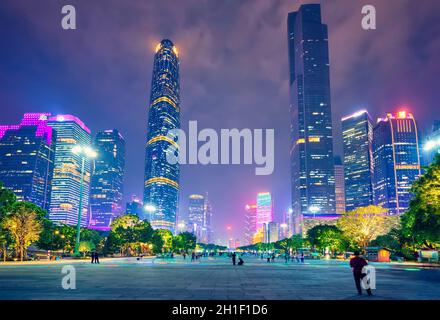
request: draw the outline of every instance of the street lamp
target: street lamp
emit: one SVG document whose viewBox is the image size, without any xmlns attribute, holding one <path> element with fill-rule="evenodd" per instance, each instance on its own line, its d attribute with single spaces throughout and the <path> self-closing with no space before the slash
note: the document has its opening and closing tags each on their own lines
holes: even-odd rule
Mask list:
<svg viewBox="0 0 440 320">
<path fill-rule="evenodd" d="M 81 168 L 80 189 L 80 193 L 78 211 L 77 231 L 75 247 L 74 252 L 74 256 L 78 256 L 79 254 L 80 234 L 81 222 L 82 209 L 83 187 L 84 179 L 85 159 L 88 158 L 92 159 L 97 157 L 97 153 L 92 148 L 88 146 L 83 146 L 77 145 L 72 148 L 72 153 L 81 156 Z"/>
</svg>

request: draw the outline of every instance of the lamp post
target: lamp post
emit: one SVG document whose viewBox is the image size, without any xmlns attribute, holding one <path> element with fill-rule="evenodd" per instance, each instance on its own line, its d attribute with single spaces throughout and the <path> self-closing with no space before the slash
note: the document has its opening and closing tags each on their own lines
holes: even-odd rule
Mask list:
<svg viewBox="0 0 440 320">
<path fill-rule="evenodd" d="M 98 155 L 93 149 L 87 146 L 84 147 L 77 144 L 72 150 L 73 153 L 81 156 L 81 167 L 80 190 L 78 212 L 77 231 L 75 247 L 74 252 L 74 256 L 78 256 L 79 254 L 80 235 L 82 211 L 83 193 L 84 176 L 85 160 L 87 158 L 94 158 Z"/>
</svg>

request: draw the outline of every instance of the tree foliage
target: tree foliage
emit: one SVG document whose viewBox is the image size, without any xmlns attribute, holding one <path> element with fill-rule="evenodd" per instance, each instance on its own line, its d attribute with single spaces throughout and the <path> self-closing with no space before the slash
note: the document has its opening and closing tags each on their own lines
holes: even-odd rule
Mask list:
<svg viewBox="0 0 440 320">
<path fill-rule="evenodd" d="M 342 232 L 338 227 L 330 225 L 318 225 L 307 231 L 307 237 L 311 245 L 315 248 L 321 250 L 329 249 L 332 253 L 342 252 L 346 250 L 348 246 L 348 242 L 345 238 Z"/>
<path fill-rule="evenodd" d="M 345 213 L 337 222 L 337 226 L 344 234 L 347 239 L 351 242 L 353 246 L 360 248 L 364 250 L 369 244 L 373 240 L 379 236 L 388 233 L 398 222 L 397 217 L 387 216 L 387 210 L 379 206 L 370 205 L 370 206 L 358 208 L 352 211 Z"/>
</svg>

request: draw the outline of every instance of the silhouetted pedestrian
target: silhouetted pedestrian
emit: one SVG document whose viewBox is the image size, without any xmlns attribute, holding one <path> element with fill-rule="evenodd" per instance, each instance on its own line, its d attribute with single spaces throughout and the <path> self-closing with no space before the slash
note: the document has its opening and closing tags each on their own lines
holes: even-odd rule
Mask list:
<svg viewBox="0 0 440 320">
<path fill-rule="evenodd" d="M 243 259 L 240 257 L 239 256 L 239 260 L 238 265 L 243 265 L 244 263 Z"/>
<path fill-rule="evenodd" d="M 100 263 L 99 260 L 99 255 L 97 251 L 96 250 L 94 254 L 95 258 L 95 263 L 99 264 Z"/>
<path fill-rule="evenodd" d="M 357 290 L 359 295 L 362 295 L 361 281 L 366 275 L 367 274 L 361 272 L 364 266 L 368 265 L 367 261 L 363 258 L 358 255 L 360 255 L 359 251 L 355 251 L 353 256 L 355 257 L 350 260 L 350 266 L 352 269 L 356 287 Z M 371 290 L 372 289 L 368 289 L 366 290 L 369 296 L 371 296 L 372 295 Z"/>
<path fill-rule="evenodd" d="M 232 262 L 235 267 L 236 264 L 236 255 L 235 251 L 232 255 Z"/>
<path fill-rule="evenodd" d="M 194 261 L 195 257 L 195 252 L 192 252 L 191 257 L 191 261 Z"/>
<path fill-rule="evenodd" d="M 92 264 L 95 263 L 95 251 L 92 251 L 91 254 L 91 262 Z"/>
</svg>

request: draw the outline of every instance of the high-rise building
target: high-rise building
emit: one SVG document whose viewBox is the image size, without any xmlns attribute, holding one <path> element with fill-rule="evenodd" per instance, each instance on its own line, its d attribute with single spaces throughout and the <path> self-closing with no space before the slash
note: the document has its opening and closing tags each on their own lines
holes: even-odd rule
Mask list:
<svg viewBox="0 0 440 320">
<path fill-rule="evenodd" d="M 255 234 L 257 231 L 257 205 L 255 204 L 247 204 L 245 207 L 245 226 L 244 233 L 245 245 L 249 245 L 253 243 L 253 238 Z"/>
<path fill-rule="evenodd" d="M 266 242 L 270 243 L 277 242 L 279 239 L 279 231 L 280 233 L 279 223 L 273 221 L 268 223 L 268 229 L 267 227 L 268 233 L 268 241 Z"/>
<path fill-rule="evenodd" d="M 204 200 L 204 233 L 202 239 L 204 244 L 205 243 L 212 243 L 214 238 L 213 238 L 212 217 L 212 207 L 211 202 L 210 202 L 208 197 L 208 193 L 206 193 Z"/>
<path fill-rule="evenodd" d="M 144 204 L 152 208 L 149 220 L 153 228 L 159 228 L 168 229 L 174 233 L 178 208 L 179 180 L 179 163 L 172 164 L 167 161 L 167 152 L 177 153 L 178 146 L 175 140 L 170 138 L 170 130 L 180 128 L 180 95 L 179 72 L 179 61 L 177 49 L 170 40 L 165 39 L 157 46 L 154 60 L 150 100 L 148 115 L 148 123 L 145 164 L 144 197 Z"/>
<path fill-rule="evenodd" d="M 286 212 L 285 210 L 285 216 L 284 221 L 287 226 L 287 236 L 283 236 L 285 237 L 289 237 L 289 239 L 292 235 L 296 234 L 295 225 L 295 221 L 293 213 L 293 211 L 290 207 Z"/>
<path fill-rule="evenodd" d="M 188 210 L 189 210 L 188 216 L 189 228 L 196 236 L 198 242 L 202 242 L 203 235 L 203 231 L 205 214 L 205 200 L 203 196 L 198 194 L 194 194 L 189 196 L 189 206 Z"/>
<path fill-rule="evenodd" d="M 118 130 L 109 130 L 99 131 L 94 140 L 93 146 L 98 155 L 96 159 L 91 182 L 90 198 L 91 214 L 89 227 L 92 229 L 105 230 L 109 230 L 112 221 L 118 216 L 122 214 L 123 184 L 123 180 L 125 161 L 125 140 Z"/>
<path fill-rule="evenodd" d="M 131 200 L 131 201 L 126 203 L 126 207 L 125 212 L 127 214 L 131 214 L 136 215 L 141 218 L 144 213 L 144 210 L 142 201 L 135 195 L 132 195 Z"/>
<path fill-rule="evenodd" d="M 342 118 L 342 129 L 343 141 L 345 185 L 345 211 L 351 211 L 360 207 L 365 207 L 374 203 L 373 194 L 373 178 L 374 170 L 372 146 L 373 142 L 373 126 L 371 118 L 366 110 L 362 110 Z"/>
<path fill-rule="evenodd" d="M 341 159 L 339 156 L 335 156 L 335 191 L 336 213 L 339 214 L 343 214 L 345 211 L 345 190 L 344 171 L 344 167 L 342 163 Z"/>
<path fill-rule="evenodd" d="M 256 225 L 256 229 L 259 230 L 263 225 L 267 225 L 268 223 L 273 221 L 273 203 L 271 193 L 267 192 L 257 193 L 257 210 Z"/>
<path fill-rule="evenodd" d="M 291 146 L 291 174 L 292 208 L 295 215 L 323 213 L 335 213 L 335 194 L 333 144 L 330 92 L 328 37 L 327 26 L 321 22 L 321 10 L 319 4 L 306 4 L 300 6 L 298 11 L 289 13 L 287 22 L 288 28 L 288 40 L 290 75 Z"/>
<path fill-rule="evenodd" d="M 426 167 L 427 166 L 433 162 L 434 158 L 435 155 L 440 153 L 440 120 L 435 120 L 433 125 L 431 134 L 429 134 L 425 142 L 424 141 L 423 152 L 423 163 Z"/>
<path fill-rule="evenodd" d="M 82 157 L 72 152 L 73 147 L 77 145 L 84 146 L 90 146 L 91 142 L 90 129 L 77 117 L 70 115 L 49 116 L 48 125 L 56 130 L 56 138 L 54 162 L 54 171 L 53 175 L 49 217 L 53 222 L 71 225 L 76 225 L 78 221 L 78 214 L 79 206 Z M 90 182 L 91 170 L 91 160 L 86 157 L 84 165 L 84 173 L 82 205 L 81 226 L 88 227 L 88 215 Z"/>
<path fill-rule="evenodd" d="M 25 113 L 19 125 L 14 125 L 0 126 L 0 181 L 3 182 L 5 187 L 13 191 L 19 201 L 28 201 L 37 205 L 46 210 L 49 209 L 54 156 L 55 134 L 51 127 L 47 125 L 47 118 L 49 114 L 43 113 Z"/>
<path fill-rule="evenodd" d="M 418 131 L 416 122 L 412 114 L 404 111 L 401 111 L 396 114 L 387 114 L 385 118 L 380 118 L 374 128 L 373 135 L 374 181 L 374 192 L 375 204 L 382 206 L 388 209 L 390 214 L 400 214 L 405 212 L 412 197 L 410 190 L 413 183 L 421 174 L 419 147 Z"/>
</svg>

